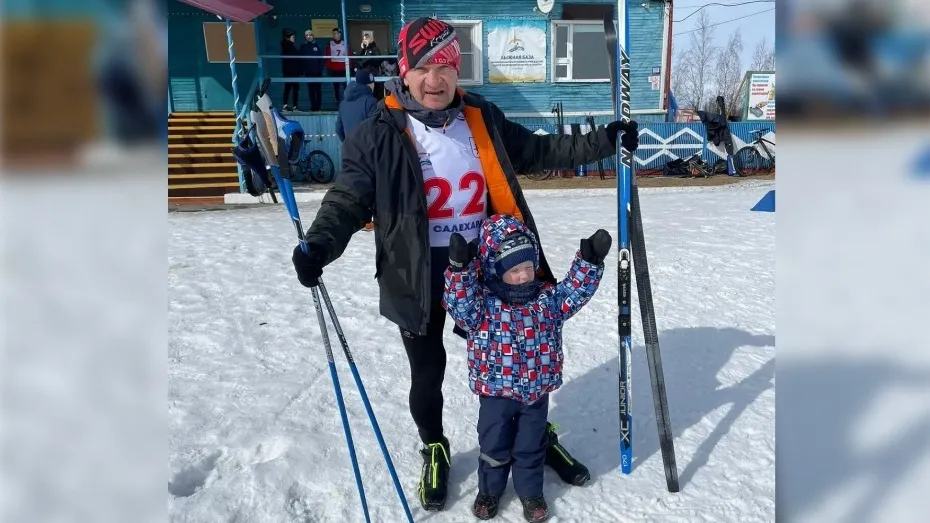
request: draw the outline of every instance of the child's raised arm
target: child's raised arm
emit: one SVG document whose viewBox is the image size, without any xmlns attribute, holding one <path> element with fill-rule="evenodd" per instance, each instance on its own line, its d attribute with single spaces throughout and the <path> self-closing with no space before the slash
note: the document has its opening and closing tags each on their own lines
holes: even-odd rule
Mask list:
<svg viewBox="0 0 930 523">
<path fill-rule="evenodd" d="M 443 300 L 443 305 L 458 326 L 468 332 L 475 330 L 480 326 L 484 311 L 484 302 L 482 289 L 478 282 L 477 242 L 466 243 L 463 236 L 454 232 L 450 239 L 449 253 L 450 261 L 450 266 L 445 273 L 445 282 Z"/>
<path fill-rule="evenodd" d="M 604 274 L 604 260 L 609 252 L 612 240 L 608 232 L 600 229 L 589 238 L 582 239 L 580 248 L 565 278 L 556 285 L 554 296 L 555 303 L 561 312 L 563 321 L 569 319 L 588 303 L 595 293 Z"/>
</svg>

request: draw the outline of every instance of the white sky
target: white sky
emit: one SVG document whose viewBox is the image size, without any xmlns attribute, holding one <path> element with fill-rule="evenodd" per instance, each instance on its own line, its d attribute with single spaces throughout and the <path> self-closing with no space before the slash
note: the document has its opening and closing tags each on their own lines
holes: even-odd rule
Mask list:
<svg viewBox="0 0 930 523">
<path fill-rule="evenodd" d="M 749 67 L 756 44 L 765 37 L 772 46 L 775 40 L 775 2 L 771 3 L 756 3 L 738 6 L 730 6 L 712 5 L 704 9 L 710 16 L 711 24 L 721 24 L 715 27 L 715 44 L 722 47 L 732 34 L 739 28 L 744 42 L 743 61 L 744 69 Z M 692 14 L 700 7 L 709 4 L 738 4 L 749 0 L 683 0 L 674 4 L 673 20 L 681 20 L 688 16 L 693 15 L 681 22 L 673 22 L 673 42 L 676 42 L 676 55 L 678 50 L 689 46 L 690 34 L 680 34 L 695 28 L 695 24 L 700 14 Z"/>
</svg>

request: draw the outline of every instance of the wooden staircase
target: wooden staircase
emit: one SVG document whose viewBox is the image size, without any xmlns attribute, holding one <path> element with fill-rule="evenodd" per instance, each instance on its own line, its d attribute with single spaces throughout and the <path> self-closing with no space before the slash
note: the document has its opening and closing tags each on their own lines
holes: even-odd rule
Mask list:
<svg viewBox="0 0 930 523">
<path fill-rule="evenodd" d="M 235 130 L 235 115 L 232 111 L 224 112 L 186 112 L 169 114 L 168 128 L 168 190 L 169 204 L 212 204 L 223 203 L 223 194 L 240 191 L 236 159 L 232 155 L 232 136 Z"/>
</svg>

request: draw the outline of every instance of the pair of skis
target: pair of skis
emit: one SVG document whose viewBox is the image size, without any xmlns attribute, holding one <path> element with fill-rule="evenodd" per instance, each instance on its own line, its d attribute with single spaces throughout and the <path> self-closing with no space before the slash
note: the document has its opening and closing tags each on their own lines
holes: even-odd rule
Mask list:
<svg viewBox="0 0 930 523">
<path fill-rule="evenodd" d="M 618 146 L 617 157 L 619 243 L 618 248 L 618 265 L 619 334 L 620 338 L 619 357 L 620 367 L 619 376 L 620 459 L 622 472 L 629 475 L 632 471 L 632 436 L 631 381 L 632 357 L 631 322 L 631 261 L 635 272 L 648 363 L 659 438 L 668 492 L 679 492 L 679 482 L 663 372 L 649 276 L 642 220 L 632 152 Z M 630 86 L 629 35 L 628 17 L 626 0 L 617 0 L 617 28 L 611 16 L 604 18 L 605 37 L 610 63 L 610 75 L 615 115 L 618 120 L 631 121 Z M 621 47 L 617 29 L 622 32 L 624 39 Z"/>
</svg>

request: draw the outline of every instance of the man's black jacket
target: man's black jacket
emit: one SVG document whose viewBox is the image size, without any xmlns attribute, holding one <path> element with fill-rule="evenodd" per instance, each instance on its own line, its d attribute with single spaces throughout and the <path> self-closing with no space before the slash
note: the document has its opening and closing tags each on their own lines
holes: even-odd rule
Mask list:
<svg viewBox="0 0 930 523">
<path fill-rule="evenodd" d="M 340 257 L 352 236 L 373 218 L 375 223 L 376 273 L 380 289 L 380 313 L 403 329 L 419 334 L 426 334 L 432 296 L 430 283 L 431 271 L 446 269 L 431 266 L 426 197 L 422 172 L 415 146 L 406 128 L 406 114 L 392 95 L 386 98 L 379 112 L 359 125 L 343 144 L 341 169 L 332 188 L 328 191 L 307 234 L 310 247 L 325 250 L 327 265 Z M 465 106 L 463 112 L 474 137 L 488 186 L 488 214 L 504 213 L 517 215 L 543 242 L 517 180 L 517 173 L 532 173 L 547 169 L 568 169 L 613 155 L 616 151 L 604 128 L 584 135 L 536 135 L 520 125 L 507 120 L 500 109 L 480 96 L 460 90 Z M 540 277 L 551 282 L 556 281 L 541 249 Z"/>
</svg>

